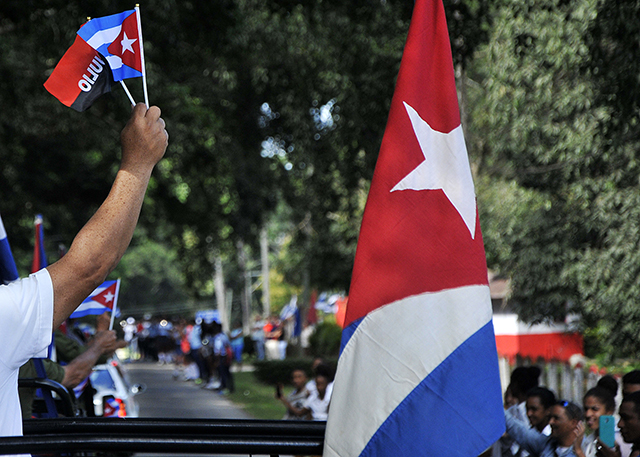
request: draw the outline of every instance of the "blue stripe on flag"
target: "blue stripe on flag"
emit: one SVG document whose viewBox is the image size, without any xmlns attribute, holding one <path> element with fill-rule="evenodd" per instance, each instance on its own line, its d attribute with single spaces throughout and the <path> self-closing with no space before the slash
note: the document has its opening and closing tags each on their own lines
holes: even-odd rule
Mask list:
<svg viewBox="0 0 640 457">
<path fill-rule="evenodd" d="M 344 348 L 353 335 L 364 318 L 364 317 L 358 319 L 354 321 L 349 325 L 343 329 L 341 339 L 340 353 L 341 355 Z"/>
<path fill-rule="evenodd" d="M 69 319 L 75 319 L 92 315 L 101 315 L 106 312 L 110 312 L 112 310 L 101 305 L 97 305 L 90 308 L 79 309 L 75 311 L 70 315 Z"/>
<path fill-rule="evenodd" d="M 19 277 L 14 259 L 12 255 L 10 247 L 6 237 L 1 239 L 0 240 L 0 283 L 8 283 L 17 280 Z"/>
<path fill-rule="evenodd" d="M 91 37 L 101 30 L 107 29 L 119 26 L 127 17 L 135 12 L 135 10 L 128 10 L 121 13 L 103 17 L 96 18 L 91 20 L 81 27 L 78 33 L 87 43 Z"/>
<path fill-rule="evenodd" d="M 11 251 L 6 232 L 1 217 L 0 218 L 0 284 L 4 283 L 8 283 L 19 279 L 17 268 L 13 257 Z"/>
<path fill-rule="evenodd" d="M 423 455 L 440 456 L 468 456 L 477 454 L 477 449 L 489 447 L 493 441 L 492 437 L 499 436 L 504 432 L 504 424 L 485 418 L 500 417 L 503 413 L 501 406 L 493 400 L 501 396 L 499 372 L 495 362 L 496 354 L 486 349 L 496 346 L 492 320 L 461 345 L 419 384 L 390 415 L 373 436 L 360 455 L 366 457 Z M 464 414 L 470 404 L 484 413 L 474 418 Z M 455 393 L 450 390 L 452 384 L 457 386 Z"/>
</svg>

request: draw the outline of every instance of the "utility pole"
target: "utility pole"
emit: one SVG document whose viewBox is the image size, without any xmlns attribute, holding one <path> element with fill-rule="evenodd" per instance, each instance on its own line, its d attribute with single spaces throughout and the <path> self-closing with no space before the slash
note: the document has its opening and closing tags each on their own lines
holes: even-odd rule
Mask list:
<svg viewBox="0 0 640 457">
<path fill-rule="evenodd" d="M 238 263 L 245 282 L 241 298 L 242 306 L 242 317 L 243 331 L 245 334 L 249 334 L 251 330 L 251 274 L 247 269 L 247 260 L 243 240 L 238 240 L 236 247 L 237 247 Z"/>
<path fill-rule="evenodd" d="M 269 279 L 270 275 L 270 268 L 268 256 L 268 235 L 266 226 L 264 226 L 261 231 L 260 236 L 261 260 L 262 276 L 263 298 L 263 316 L 266 320 L 270 314 L 270 283 Z"/>
</svg>

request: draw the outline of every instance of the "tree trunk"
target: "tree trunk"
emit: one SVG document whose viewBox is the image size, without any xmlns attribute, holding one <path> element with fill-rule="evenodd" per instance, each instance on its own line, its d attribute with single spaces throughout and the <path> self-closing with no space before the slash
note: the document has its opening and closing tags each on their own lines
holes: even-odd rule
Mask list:
<svg viewBox="0 0 640 457">
<path fill-rule="evenodd" d="M 238 265 L 244 278 L 244 287 L 241 295 L 242 311 L 242 322 L 244 334 L 249 334 L 251 330 L 251 272 L 247 270 L 247 261 L 244 246 L 244 242 L 241 240 L 237 242 Z"/>
<path fill-rule="evenodd" d="M 215 259 L 215 268 L 214 283 L 217 306 L 223 331 L 228 332 L 230 328 L 229 316 L 227 312 L 223 267 L 222 259 L 220 254 L 216 252 Z"/>
</svg>

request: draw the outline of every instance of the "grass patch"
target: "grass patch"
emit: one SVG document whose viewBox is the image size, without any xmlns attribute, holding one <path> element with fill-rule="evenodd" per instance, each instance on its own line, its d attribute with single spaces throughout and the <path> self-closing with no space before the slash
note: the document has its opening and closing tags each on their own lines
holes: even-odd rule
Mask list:
<svg viewBox="0 0 640 457">
<path fill-rule="evenodd" d="M 233 373 L 235 384 L 235 392 L 227 397 L 236 404 L 240 406 L 249 414 L 256 419 L 276 420 L 282 418 L 286 412 L 286 410 L 282 403 L 275 399 L 275 386 L 262 383 L 257 380 L 252 372 L 239 372 Z M 285 388 L 285 394 L 291 389 Z"/>
</svg>

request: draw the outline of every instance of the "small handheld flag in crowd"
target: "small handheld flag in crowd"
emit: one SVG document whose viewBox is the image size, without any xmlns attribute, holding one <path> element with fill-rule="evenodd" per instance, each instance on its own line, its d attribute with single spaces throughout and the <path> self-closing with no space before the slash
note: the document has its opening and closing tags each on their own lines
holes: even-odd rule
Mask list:
<svg viewBox="0 0 640 457">
<path fill-rule="evenodd" d="M 505 426 L 485 254 L 478 218 L 474 187 L 461 126 L 450 43 L 442 0 L 416 0 L 389 115 L 364 214 L 355 259 L 340 354 L 328 418 L 323 455 L 327 457 L 384 456 L 477 456 L 501 436 Z"/>
<path fill-rule="evenodd" d="M 47 260 L 44 248 L 43 219 L 42 215 L 38 214 L 35 218 L 34 225 L 35 223 L 35 238 L 33 258 L 32 264 L 31 273 L 35 273 L 40 270 L 48 266 Z"/>
<path fill-rule="evenodd" d="M 111 329 L 113 326 L 113 321 L 117 313 L 117 305 L 120 286 L 120 279 L 115 280 L 109 280 L 104 282 L 91 293 L 70 316 L 71 319 L 83 317 L 91 315 L 100 315 L 106 312 L 111 312 Z"/>
<path fill-rule="evenodd" d="M 64 104 L 78 111 L 83 111 L 89 108 L 98 97 L 110 91 L 113 82 L 120 82 L 132 105 L 136 103 L 123 80 L 142 76 L 145 104 L 149 106 L 139 5 L 135 9 L 112 15 L 88 20 L 78 31 L 76 39 L 54 70 L 44 86 L 53 95 Z"/>
<path fill-rule="evenodd" d="M 17 268 L 12 254 L 5 229 L 1 217 L 0 218 L 0 284 L 7 284 L 16 280 L 19 279 Z"/>
<path fill-rule="evenodd" d="M 85 111 L 102 95 L 111 91 L 113 80 L 111 72 L 107 66 L 106 60 L 80 37 L 76 36 L 74 43 L 66 52 L 44 85 L 47 90 L 66 106 L 70 107 L 79 112 Z"/>
</svg>

